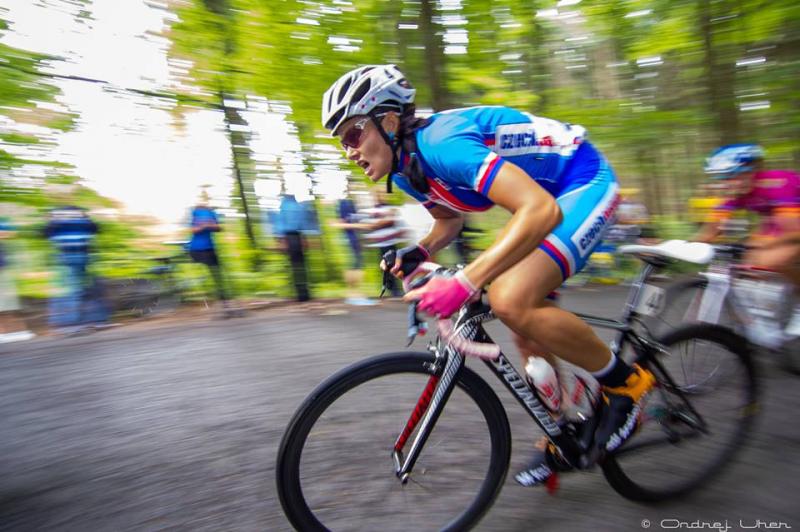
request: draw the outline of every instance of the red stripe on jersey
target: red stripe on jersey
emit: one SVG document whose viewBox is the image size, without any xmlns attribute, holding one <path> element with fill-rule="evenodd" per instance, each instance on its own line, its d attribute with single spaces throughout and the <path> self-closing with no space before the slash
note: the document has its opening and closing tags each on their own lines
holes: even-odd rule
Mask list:
<svg viewBox="0 0 800 532">
<path fill-rule="evenodd" d="M 540 245 L 545 247 L 555 255 L 562 264 L 563 269 L 567 277 L 571 276 L 573 274 L 570 270 L 569 262 L 559 249 L 552 244 L 546 240 L 543 240 Z"/>
<path fill-rule="evenodd" d="M 483 190 L 485 183 L 486 179 L 491 175 L 493 170 L 500 160 L 501 160 L 499 156 L 496 156 L 488 165 L 484 173 L 480 178 L 478 182 L 478 186 L 477 189 L 479 192 Z"/>
</svg>

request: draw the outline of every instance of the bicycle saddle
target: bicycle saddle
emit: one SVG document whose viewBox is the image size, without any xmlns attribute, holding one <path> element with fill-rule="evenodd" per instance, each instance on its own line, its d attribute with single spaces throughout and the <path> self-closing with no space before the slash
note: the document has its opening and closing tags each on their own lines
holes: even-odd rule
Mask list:
<svg viewBox="0 0 800 532">
<path fill-rule="evenodd" d="M 712 245 L 701 242 L 689 242 L 682 240 L 670 240 L 654 245 L 624 245 L 618 249 L 622 253 L 635 255 L 645 261 L 650 257 L 658 257 L 666 259 L 671 259 L 698 264 L 708 264 L 712 259 L 714 255 L 714 249 Z"/>
</svg>

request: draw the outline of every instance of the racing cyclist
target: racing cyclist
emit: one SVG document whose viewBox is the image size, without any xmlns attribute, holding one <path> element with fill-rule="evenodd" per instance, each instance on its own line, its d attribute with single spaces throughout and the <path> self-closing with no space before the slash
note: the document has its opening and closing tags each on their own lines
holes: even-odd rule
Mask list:
<svg viewBox="0 0 800 532">
<path fill-rule="evenodd" d="M 616 177 L 603 156 L 585 139 L 585 129 L 500 106 L 484 106 L 450 110 L 422 118 L 415 115 L 415 90 L 395 65 L 373 65 L 356 68 L 340 77 L 323 95 L 322 122 L 342 143 L 347 158 L 357 164 L 374 183 L 387 175 L 399 188 L 426 205 L 435 221 L 429 233 L 417 244 L 400 250 L 391 272 L 401 277 L 401 266 L 421 263 L 450 243 L 462 229 L 464 213 L 484 211 L 497 204 L 513 214 L 493 244 L 456 275 L 434 277 L 422 287 L 406 294 L 406 300 L 417 300 L 421 311 L 436 317 L 448 318 L 488 283 L 490 303 L 496 316 L 515 333 L 515 342 L 523 355 L 551 353 L 591 372 L 602 385 L 606 407 L 595 437 L 600 452 L 612 451 L 624 443 L 637 426 L 642 400 L 655 384 L 651 373 L 637 365 L 631 366 L 616 357 L 590 327 L 574 315 L 555 306 L 547 296 L 583 267 L 587 258 L 600 241 L 618 202 Z M 514 478 L 525 486 L 543 484 L 555 470 L 571 470 L 551 444 L 539 450 L 528 467 Z"/>
<path fill-rule="evenodd" d="M 725 180 L 727 193 L 732 197 L 715 208 L 710 221 L 702 227 L 697 240 L 711 243 L 719 236 L 725 223 L 738 211 L 744 210 L 757 214 L 760 219 L 759 226 L 747 241 L 748 250 L 745 259 L 749 264 L 781 273 L 793 283 L 796 290 L 800 289 L 800 174 L 789 170 L 764 170 L 764 150 L 756 144 L 733 144 L 720 147 L 711 154 L 706 161 L 705 172 L 716 179 Z"/>
</svg>

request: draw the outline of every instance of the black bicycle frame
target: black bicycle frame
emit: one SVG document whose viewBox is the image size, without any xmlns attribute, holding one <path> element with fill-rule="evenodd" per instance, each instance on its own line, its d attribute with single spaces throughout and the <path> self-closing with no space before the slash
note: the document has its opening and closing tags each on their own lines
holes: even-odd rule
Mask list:
<svg viewBox="0 0 800 532">
<path fill-rule="evenodd" d="M 452 347 L 440 344 L 434 351 L 436 355 L 432 375 L 403 431 L 396 441 L 392 454 L 396 473 L 402 482 L 406 483 L 420 453 L 457 382 L 457 376 L 465 364 L 465 356 Z M 561 451 L 565 458 L 578 467 L 590 467 L 595 462 L 586 456 L 590 449 L 582 447 L 572 434 L 565 434 L 552 414 L 541 402 L 529 384 L 501 352 L 495 359 L 484 359 L 485 363 L 507 388 L 527 412 Z M 622 318 L 617 320 L 582 314 L 576 314 L 590 325 L 617 330 L 618 334 L 612 348 L 615 355 L 620 354 L 626 342 L 632 341 L 637 349 L 637 354 L 655 365 L 668 385 L 677 388 L 661 364 L 651 354 L 658 349 L 650 341 L 638 335 L 630 325 L 640 316 L 637 312 L 641 291 L 647 279 L 657 266 L 647 262 L 641 270 L 631 288 Z M 468 340 L 487 343 L 493 343 L 481 324 L 495 318 L 488 306 L 477 303 L 460 315 L 455 328 L 457 333 Z M 419 429 L 408 453 L 405 457 L 402 448 L 419 423 Z M 702 417 L 687 403 L 702 425 Z M 443 368 L 438 367 L 444 362 Z"/>
</svg>

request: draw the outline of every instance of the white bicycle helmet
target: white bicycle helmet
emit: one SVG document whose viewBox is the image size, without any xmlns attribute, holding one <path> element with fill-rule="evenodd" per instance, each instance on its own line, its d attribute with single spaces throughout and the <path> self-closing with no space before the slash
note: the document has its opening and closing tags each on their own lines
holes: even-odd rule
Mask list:
<svg viewBox="0 0 800 532">
<path fill-rule="evenodd" d="M 325 128 L 330 130 L 334 137 L 340 125 L 353 116 L 373 114 L 393 110 L 401 112 L 404 106 L 413 103 L 416 91 L 395 65 L 368 65 L 357 68 L 341 76 L 323 95 L 322 108 L 322 123 Z"/>
<path fill-rule="evenodd" d="M 720 179 L 725 179 L 733 177 L 744 171 L 752 170 L 756 162 L 764 158 L 764 154 L 763 150 L 759 145 L 753 144 L 732 144 L 720 147 L 716 150 L 707 158 L 705 166 L 705 172 L 715 178 Z"/>
</svg>

